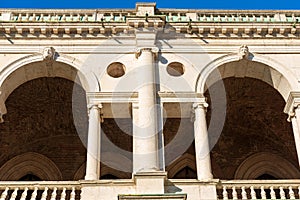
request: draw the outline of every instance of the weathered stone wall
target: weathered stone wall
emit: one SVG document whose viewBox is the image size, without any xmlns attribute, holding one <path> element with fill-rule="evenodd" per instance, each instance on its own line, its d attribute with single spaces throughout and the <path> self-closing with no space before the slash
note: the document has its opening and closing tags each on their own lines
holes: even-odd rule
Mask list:
<svg viewBox="0 0 300 200">
<path fill-rule="evenodd" d="M 87 133 L 87 126 L 88 120 L 85 96 L 85 91 L 78 85 L 68 80 L 60 78 L 40 78 L 25 83 L 16 89 L 9 97 L 6 102 L 8 112 L 5 116 L 5 122 L 0 125 L 0 153 L 0 166 L 17 155 L 27 152 L 36 152 L 44 155 L 49 158 L 55 163 L 62 173 L 64 180 L 72 180 L 75 172 L 86 159 L 86 151 L 85 144 Z M 74 88 L 76 91 L 76 100 L 73 106 L 74 113 L 72 110 L 72 94 Z"/>
</svg>

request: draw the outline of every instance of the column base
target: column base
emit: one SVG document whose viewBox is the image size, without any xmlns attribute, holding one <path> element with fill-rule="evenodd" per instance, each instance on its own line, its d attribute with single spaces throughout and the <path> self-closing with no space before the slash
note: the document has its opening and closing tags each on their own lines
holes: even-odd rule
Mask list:
<svg viewBox="0 0 300 200">
<path fill-rule="evenodd" d="M 151 172 L 138 172 L 132 175 L 136 185 L 136 193 L 139 194 L 164 194 L 164 184 L 167 177 L 167 172 L 157 171 L 155 171 Z"/>
<path fill-rule="evenodd" d="M 96 173 L 94 174 L 89 174 L 85 176 L 85 180 L 99 180 L 99 176 L 98 178 Z"/>
</svg>

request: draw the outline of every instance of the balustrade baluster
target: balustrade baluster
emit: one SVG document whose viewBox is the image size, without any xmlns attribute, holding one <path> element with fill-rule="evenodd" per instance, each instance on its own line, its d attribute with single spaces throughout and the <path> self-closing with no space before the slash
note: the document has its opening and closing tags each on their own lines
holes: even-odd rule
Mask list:
<svg viewBox="0 0 300 200">
<path fill-rule="evenodd" d="M 20 200 L 25 200 L 27 196 L 28 188 L 26 187 L 23 192 L 21 196 Z"/>
<path fill-rule="evenodd" d="M 237 200 L 238 199 L 238 195 L 235 187 L 234 185 L 232 188 L 232 196 L 233 200 Z"/>
<path fill-rule="evenodd" d="M 72 186 L 72 191 L 70 195 L 70 200 L 75 200 L 75 194 L 76 196 L 75 190 L 74 186 L 73 188 Z"/>
<path fill-rule="evenodd" d="M 31 196 L 31 199 L 29 200 L 36 200 L 37 193 L 38 189 L 36 186 L 34 189 L 34 191 Z"/>
<path fill-rule="evenodd" d="M 284 189 L 283 191 L 283 187 L 279 187 L 280 191 L 280 198 L 282 199 L 286 199 Z"/>
<path fill-rule="evenodd" d="M 66 188 L 63 188 L 63 190 L 61 194 L 61 199 L 59 200 L 65 200 L 66 196 Z"/>
<path fill-rule="evenodd" d="M 10 200 L 15 200 L 17 196 L 17 191 L 18 193 L 19 188 L 15 188 L 15 189 L 11 196 Z"/>
<path fill-rule="evenodd" d="M 271 199 L 276 199 L 276 195 L 274 189 L 274 188 L 272 185 L 270 188 L 270 193 Z"/>
<path fill-rule="evenodd" d="M 1 195 L 1 196 L 0 200 L 5 200 L 8 194 L 9 189 L 7 186 L 4 191 Z"/>
<path fill-rule="evenodd" d="M 291 199 L 295 199 L 295 195 L 293 190 L 291 186 L 289 186 L 289 198 Z"/>
<path fill-rule="evenodd" d="M 50 200 L 56 200 L 57 193 L 57 189 L 58 188 L 54 187 L 53 192 L 52 192 Z"/>
<path fill-rule="evenodd" d="M 261 188 L 261 199 L 267 199 L 265 189 L 264 191 L 264 186 L 261 186 L 260 190 Z"/>
<path fill-rule="evenodd" d="M 42 192 L 42 196 L 41 200 L 46 200 L 48 195 L 48 187 L 45 187 L 43 194 Z"/>
<path fill-rule="evenodd" d="M 241 196 L 242 194 L 242 199 L 244 200 L 248 199 L 247 194 L 247 193 L 244 186 L 242 188 Z"/>
<path fill-rule="evenodd" d="M 223 200 L 228 200 L 228 193 L 226 187 L 227 186 L 223 186 L 223 194 L 222 192 L 223 196 Z"/>
<path fill-rule="evenodd" d="M 250 189 L 251 193 L 250 191 L 251 197 L 251 199 L 257 199 L 256 194 L 256 193 L 253 186 L 251 186 Z"/>
</svg>

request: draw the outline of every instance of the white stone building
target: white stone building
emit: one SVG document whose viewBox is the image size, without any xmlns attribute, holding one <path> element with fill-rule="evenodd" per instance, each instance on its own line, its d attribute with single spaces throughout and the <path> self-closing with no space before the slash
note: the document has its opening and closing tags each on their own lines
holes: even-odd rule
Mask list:
<svg viewBox="0 0 300 200">
<path fill-rule="evenodd" d="M 291 199 L 300 198 L 300 173 L 299 168 L 300 152 L 299 111 L 300 97 L 300 11 L 213 10 L 160 9 L 153 3 L 137 3 L 135 9 L 61 10 L 0 9 L 0 16 L 0 134 L 0 199 L 76 199 L 91 200 L 166 199 L 170 200 L 181 199 L 193 200 L 204 199 Z"/>
</svg>

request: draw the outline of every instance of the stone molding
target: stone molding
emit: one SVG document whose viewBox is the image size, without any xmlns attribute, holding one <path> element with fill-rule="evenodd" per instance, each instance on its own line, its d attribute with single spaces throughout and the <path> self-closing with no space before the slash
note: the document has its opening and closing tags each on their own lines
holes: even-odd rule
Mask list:
<svg viewBox="0 0 300 200">
<path fill-rule="evenodd" d="M 187 102 L 193 103 L 196 102 L 203 103 L 205 102 L 205 98 L 203 94 L 199 93 L 191 92 L 170 92 L 161 91 L 157 93 L 159 94 L 158 95 L 161 99 L 162 104 L 163 103 L 180 102 L 184 103 Z"/>
<path fill-rule="evenodd" d="M 151 200 L 160 200 L 158 199 L 165 200 L 186 200 L 187 198 L 187 194 L 131 194 L 133 195 L 127 194 L 121 194 L 119 195 L 118 196 L 118 200 L 144 200 L 142 199 Z"/>
<path fill-rule="evenodd" d="M 110 103 L 138 103 L 138 92 L 87 92 L 86 94 L 89 104 L 93 104 Z"/>
<path fill-rule="evenodd" d="M 284 158 L 279 156 L 278 155 L 267 152 L 260 152 L 250 156 L 243 161 L 237 169 L 234 176 L 234 179 L 248 179 L 253 180 L 257 178 L 259 176 L 265 173 L 268 173 L 273 176 L 279 179 L 288 178 L 288 179 L 292 179 L 299 178 L 300 174 L 297 168 Z M 277 163 L 278 167 L 274 168 L 274 163 Z"/>
</svg>

